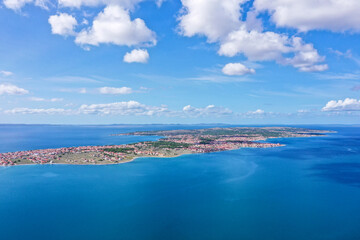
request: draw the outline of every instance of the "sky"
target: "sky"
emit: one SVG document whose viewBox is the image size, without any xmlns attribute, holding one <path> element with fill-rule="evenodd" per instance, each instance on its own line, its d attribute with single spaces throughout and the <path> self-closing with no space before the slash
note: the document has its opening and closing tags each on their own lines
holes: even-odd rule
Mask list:
<svg viewBox="0 0 360 240">
<path fill-rule="evenodd" d="M 212 123 L 250 124 L 359 124 L 360 118 L 360 1 L 355 0 L 177 0 L 1 0 L 0 15 L 0 123 L 51 124 Z"/>
</svg>

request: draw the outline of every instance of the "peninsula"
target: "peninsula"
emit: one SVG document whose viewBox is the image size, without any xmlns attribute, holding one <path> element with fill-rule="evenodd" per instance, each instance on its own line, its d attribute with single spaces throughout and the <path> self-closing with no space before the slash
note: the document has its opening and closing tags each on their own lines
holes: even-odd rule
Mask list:
<svg viewBox="0 0 360 240">
<path fill-rule="evenodd" d="M 114 164 L 127 162 L 139 157 L 174 157 L 186 154 L 216 152 L 244 148 L 262 148 L 279 147 L 283 145 L 276 143 L 268 143 L 263 141 L 270 138 L 309 137 L 325 135 L 328 131 L 299 128 L 281 127 L 235 127 L 231 128 L 217 128 L 182 130 L 156 131 L 147 131 L 116 134 L 112 136 L 125 135 L 158 136 L 163 137 L 157 141 L 150 141 L 121 145 L 93 146 L 71 147 L 13 152 L 5 153 L 0 153 L 0 166 L 32 164 L 103 164 Z"/>
</svg>

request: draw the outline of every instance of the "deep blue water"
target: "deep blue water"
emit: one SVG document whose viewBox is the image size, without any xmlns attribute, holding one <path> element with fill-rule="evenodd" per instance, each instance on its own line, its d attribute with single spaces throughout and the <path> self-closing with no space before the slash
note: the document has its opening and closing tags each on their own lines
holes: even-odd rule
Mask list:
<svg viewBox="0 0 360 240">
<path fill-rule="evenodd" d="M 326 137 L 283 139 L 272 139 L 271 142 L 285 143 L 286 147 L 267 149 L 243 149 L 216 153 L 189 155 L 168 159 L 144 158 L 125 164 L 101 166 L 40 165 L 6 167 L 0 168 L 0 240 L 70 240 L 74 239 L 101 240 L 136 239 L 187 239 L 300 240 L 360 240 L 360 127 L 311 126 L 310 127 L 339 131 Z M 62 126 L 0 125 L 0 152 L 40 148 L 85 145 L 118 144 L 156 138 L 121 136 L 115 137 L 108 136 L 114 133 L 149 129 L 198 128 L 199 126 L 158 125 L 140 126 Z"/>
</svg>

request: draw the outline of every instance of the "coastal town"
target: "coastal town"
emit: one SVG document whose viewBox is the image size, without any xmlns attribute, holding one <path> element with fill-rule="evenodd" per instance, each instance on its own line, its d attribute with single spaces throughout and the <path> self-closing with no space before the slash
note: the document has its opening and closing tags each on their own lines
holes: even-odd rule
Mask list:
<svg viewBox="0 0 360 240">
<path fill-rule="evenodd" d="M 184 130 L 156 131 L 137 132 L 116 134 L 113 136 L 124 135 L 161 136 L 162 138 L 157 141 L 149 141 L 130 144 L 119 145 L 99 146 L 64 147 L 65 148 L 33 150 L 4 153 L 0 153 L 0 166 L 6 166 L 30 164 L 76 164 L 80 165 L 97 164 L 114 164 L 128 162 L 139 157 L 174 157 L 186 154 L 203 153 L 215 152 L 245 148 L 267 148 L 284 146 L 278 143 L 268 143 L 264 141 L 270 138 L 303 137 L 323 136 L 328 131 L 293 128 L 280 127 L 252 128 L 237 128 L 219 128 Z"/>
</svg>

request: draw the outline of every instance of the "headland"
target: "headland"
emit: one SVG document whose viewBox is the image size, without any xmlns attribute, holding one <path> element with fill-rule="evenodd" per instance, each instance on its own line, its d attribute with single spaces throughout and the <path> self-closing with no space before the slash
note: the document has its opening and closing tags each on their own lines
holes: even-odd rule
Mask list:
<svg viewBox="0 0 360 240">
<path fill-rule="evenodd" d="M 0 153 L 0 166 L 6 166 L 32 164 L 63 164 L 86 165 L 92 165 L 115 164 L 128 162 L 140 157 L 174 157 L 186 154 L 215 152 L 245 148 L 267 148 L 284 146 L 279 143 L 272 143 L 262 142 L 270 138 L 306 137 L 323 136 L 330 131 L 285 127 L 233 127 L 231 128 L 215 128 L 184 130 L 152 131 L 145 131 L 116 134 L 112 136 L 125 135 L 152 136 L 161 136 L 162 138 L 157 141 L 149 141 L 120 145 L 94 146 L 68 147 L 52 149 L 47 149 Z"/>
</svg>

